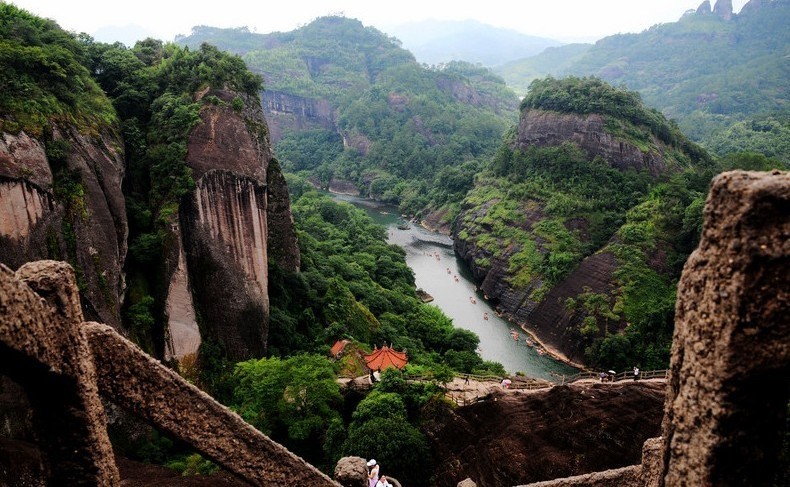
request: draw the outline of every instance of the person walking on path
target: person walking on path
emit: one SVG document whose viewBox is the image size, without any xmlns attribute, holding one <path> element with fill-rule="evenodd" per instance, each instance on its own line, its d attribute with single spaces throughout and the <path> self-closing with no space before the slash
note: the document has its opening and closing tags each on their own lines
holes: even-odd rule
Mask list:
<svg viewBox="0 0 790 487">
<path fill-rule="evenodd" d="M 637 368 L 636 365 L 633 369 L 633 380 L 636 381 L 638 380 L 639 372 L 638 366 Z"/>
<path fill-rule="evenodd" d="M 367 465 L 370 469 L 368 476 L 369 481 L 368 483 L 369 487 L 376 487 L 379 480 L 379 471 L 380 467 L 377 463 L 375 459 L 372 459 L 367 462 Z"/>
</svg>

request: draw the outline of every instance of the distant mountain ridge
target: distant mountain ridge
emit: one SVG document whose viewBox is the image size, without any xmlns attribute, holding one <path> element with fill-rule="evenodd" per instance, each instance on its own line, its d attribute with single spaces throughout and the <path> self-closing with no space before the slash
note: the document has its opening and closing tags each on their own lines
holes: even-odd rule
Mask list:
<svg viewBox="0 0 790 487">
<path fill-rule="evenodd" d="M 479 63 L 485 66 L 495 66 L 528 56 L 538 54 L 548 47 L 561 46 L 561 42 L 551 39 L 528 35 L 512 30 L 495 27 L 474 20 L 454 21 L 443 21 L 430 19 L 422 21 L 397 25 L 385 30 L 403 42 L 403 47 L 412 52 L 420 63 L 439 64 L 455 60 Z"/>
<path fill-rule="evenodd" d="M 597 76 L 615 85 L 622 84 L 640 93 L 645 103 L 676 119 L 685 133 L 720 154 L 746 150 L 758 151 L 790 162 L 790 132 L 788 98 L 790 87 L 790 28 L 790 0 L 750 0 L 738 14 L 733 14 L 731 0 L 719 0 L 713 8 L 707 0 L 698 9 L 688 11 L 676 22 L 657 25 L 638 34 L 619 34 L 602 39 L 579 55 L 580 46 L 564 46 L 494 69 L 518 92 L 524 94 L 531 80 L 543 76 Z"/>
<path fill-rule="evenodd" d="M 250 69 L 264 76 L 263 102 L 278 156 L 287 171 L 304 171 L 327 188 L 334 181 L 350 181 L 363 194 L 401 206 L 402 211 L 416 215 L 427 207 L 438 208 L 455 203 L 455 209 L 445 208 L 442 224 L 449 224 L 464 193 L 471 188 L 474 173 L 494 152 L 505 129 L 516 120 L 518 99 L 499 77 L 483 67 L 464 62 L 451 62 L 435 67 L 423 66 L 393 38 L 354 19 L 334 16 L 320 18 L 301 28 L 286 33 L 254 34 L 245 29 L 221 29 L 203 26 L 195 27 L 191 35 L 177 40 L 191 48 L 207 42 L 229 51 L 240 54 Z"/>
</svg>

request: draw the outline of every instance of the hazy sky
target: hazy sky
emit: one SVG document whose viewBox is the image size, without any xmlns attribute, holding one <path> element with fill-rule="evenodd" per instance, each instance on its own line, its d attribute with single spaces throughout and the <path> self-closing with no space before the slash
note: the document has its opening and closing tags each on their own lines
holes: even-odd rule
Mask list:
<svg viewBox="0 0 790 487">
<path fill-rule="evenodd" d="M 513 29 L 528 34 L 552 38 L 563 41 L 596 39 L 607 35 L 624 32 L 639 32 L 655 24 L 677 20 L 686 10 L 696 8 L 702 0 L 491 0 L 484 1 L 378 0 L 232 0 L 210 1 L 130 0 L 121 2 L 109 0 L 14 0 L 10 2 L 35 14 L 56 20 L 64 29 L 94 34 L 102 27 L 140 26 L 154 37 L 171 41 L 176 34 L 188 34 L 194 25 L 225 27 L 247 26 L 260 33 L 291 30 L 322 15 L 339 14 L 359 19 L 365 24 L 386 30 L 386 26 L 426 19 L 457 20 L 473 19 L 496 26 Z M 734 9 L 737 13 L 748 0 L 733 0 Z"/>
</svg>

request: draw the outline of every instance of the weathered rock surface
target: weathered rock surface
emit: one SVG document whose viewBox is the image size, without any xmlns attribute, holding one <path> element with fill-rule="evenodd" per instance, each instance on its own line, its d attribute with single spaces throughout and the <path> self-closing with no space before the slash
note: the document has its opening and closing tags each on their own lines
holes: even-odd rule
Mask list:
<svg viewBox="0 0 790 487">
<path fill-rule="evenodd" d="M 700 245 L 687 262 L 679 285 L 670 379 L 663 430 L 666 485 L 772 485 L 778 464 L 777 459 L 785 433 L 787 406 L 790 395 L 790 289 L 787 284 L 790 273 L 790 173 L 755 173 L 736 171 L 715 177 L 705 208 L 705 225 Z"/>
<path fill-rule="evenodd" d="M 572 362 L 583 363 L 585 348 L 588 344 L 579 332 L 579 316 L 564 306 L 565 300 L 586 291 L 610 294 L 614 291 L 614 272 L 618 265 L 615 257 L 609 252 L 599 252 L 586 258 L 563 280 L 548 290 L 542 300 L 537 301 L 532 297 L 535 290 L 542 286 L 543 282 L 537 279 L 522 287 L 516 287 L 510 284 L 510 258 L 520 250 L 517 246 L 500 248 L 498 256 L 480 246 L 476 242 L 476 236 L 492 231 L 489 225 L 471 225 L 466 223 L 469 219 L 483 221 L 496 201 L 490 201 L 473 208 L 463 205 L 454 234 L 453 245 L 455 253 L 466 262 L 485 295 L 507 319 L 527 328 L 555 352 Z M 523 222 L 521 228 L 528 231 L 544 217 L 543 207 L 534 203 L 522 205 Z M 609 331 L 616 331 L 622 323 L 610 323 Z M 462 238 L 461 230 L 466 232 L 469 238 Z"/>
<path fill-rule="evenodd" d="M 21 132 L 17 134 L 0 133 L 0 257 L 0 261 L 14 268 L 26 262 L 48 258 L 67 259 L 74 265 L 81 287 L 83 311 L 90 319 L 98 319 L 120 330 L 120 310 L 124 289 L 123 263 L 126 255 L 128 231 L 124 199 L 121 188 L 124 171 L 120 138 L 110 127 L 93 136 L 84 135 L 69 125 L 52 129 L 51 140 L 63 148 L 59 161 L 48 160 L 44 142 Z M 56 192 L 56 188 L 67 175 L 76 182 L 70 189 Z"/>
<path fill-rule="evenodd" d="M 627 466 L 640 463 L 644 440 L 658 435 L 662 414 L 665 383 L 605 384 L 593 383 L 564 386 L 522 395 L 500 393 L 490 400 L 452 410 L 424 429 L 435 452 L 437 486 L 455 487 L 462 480 L 470 478 L 479 485 L 515 485 Z"/>
<path fill-rule="evenodd" d="M 212 90 L 202 95 L 215 95 L 226 104 L 206 105 L 201 111 L 201 121 L 189 135 L 187 162 L 193 172 L 197 189 L 181 202 L 178 220 L 172 224 L 172 242 L 167 275 L 169 292 L 167 297 L 169 356 L 181 357 L 196 352 L 201 339 L 209 339 L 221 344 L 228 355 L 236 359 L 262 356 L 266 349 L 268 330 L 268 267 L 270 252 L 277 259 L 278 265 L 293 271 L 299 269 L 300 259 L 285 181 L 273 156 L 266 123 L 258 98 L 223 90 Z M 237 112 L 230 105 L 239 96 L 243 101 L 243 109 Z M 198 327 L 197 315 L 203 319 Z"/>
<path fill-rule="evenodd" d="M 313 128 L 321 128 L 329 130 L 335 130 L 335 123 L 336 115 L 329 102 L 325 100 L 302 97 L 288 93 L 269 90 L 265 90 L 261 96 L 262 105 L 271 131 L 271 138 L 273 143 L 278 142 L 285 130 L 292 129 L 303 130 Z"/>
<path fill-rule="evenodd" d="M 266 230 L 266 188 L 259 181 L 219 170 L 206 175 L 198 181 L 193 197 L 181 205 L 181 217 L 189 274 L 195 298 L 194 303 L 204 320 L 202 335 L 222 344 L 229 355 L 237 359 L 262 356 L 265 351 L 268 328 L 268 302 Z"/>
<path fill-rule="evenodd" d="M 32 407 L 34 435 L 48 459 L 49 466 L 44 475 L 52 485 L 117 485 L 118 473 L 112 458 L 112 449 L 104 427 L 105 419 L 96 384 L 96 373 L 87 342 L 78 327 L 83 318 L 73 270 L 63 262 L 39 261 L 26 264 L 15 273 L 0 264 L 0 373 L 7 375 L 23 388 Z"/>
<path fill-rule="evenodd" d="M 339 460 L 335 467 L 334 473 L 334 477 L 339 483 L 345 487 L 368 487 L 368 473 L 365 459 L 360 457 L 352 456 L 350 457 L 344 457 Z"/>
<path fill-rule="evenodd" d="M 613 167 L 623 170 L 631 169 L 649 171 L 654 177 L 664 172 L 667 166 L 662 154 L 654 152 L 643 152 L 637 147 L 606 132 L 604 128 L 605 117 L 597 114 L 582 116 L 574 114 L 563 114 L 533 109 L 522 112 L 519 123 L 516 144 L 518 148 L 525 149 L 530 146 L 545 147 L 557 146 L 570 141 L 585 151 L 591 159 L 599 155 Z M 653 143 L 660 148 L 664 145 L 654 138 Z"/>
<path fill-rule="evenodd" d="M 566 298 L 588 292 L 610 295 L 615 293 L 614 272 L 619 266 L 614 255 L 608 252 L 600 252 L 584 259 L 581 264 L 562 281 L 550 289 L 543 300 L 529 313 L 524 313 L 525 308 L 517 308 L 515 312 L 516 321 L 529 323 L 529 328 L 540 336 L 541 341 L 556 350 L 560 350 L 567 359 L 579 363 L 584 362 L 584 349 L 586 342 L 579 332 L 579 316 L 564 306 Z M 606 325 L 601 323 L 602 328 L 608 325 L 608 332 L 614 333 L 622 326 L 620 322 L 614 321 Z"/>
<path fill-rule="evenodd" d="M 273 158 L 269 164 L 267 175 L 267 214 L 268 226 L 271 230 L 268 234 L 268 253 L 269 265 L 274 264 L 287 271 L 295 272 L 300 269 L 301 261 L 298 244 L 288 190 L 284 176 L 277 160 Z"/>
</svg>

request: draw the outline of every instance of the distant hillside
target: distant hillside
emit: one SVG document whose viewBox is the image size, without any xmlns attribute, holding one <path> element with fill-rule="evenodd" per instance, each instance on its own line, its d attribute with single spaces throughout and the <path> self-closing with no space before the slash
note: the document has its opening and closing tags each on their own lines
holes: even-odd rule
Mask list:
<svg viewBox="0 0 790 487">
<path fill-rule="evenodd" d="M 419 62 L 437 64 L 458 60 L 481 64 L 485 66 L 494 66 L 539 53 L 548 47 L 559 46 L 560 42 L 550 39 L 526 35 L 516 31 L 495 27 L 472 20 L 454 21 L 424 20 L 424 21 L 402 24 L 386 30 L 402 41 L 404 47 L 413 53 Z"/>
<path fill-rule="evenodd" d="M 263 102 L 273 139 L 277 142 L 276 152 L 286 170 L 303 171 L 328 186 L 332 180 L 348 180 L 364 194 L 400 205 L 404 212 L 417 213 L 427 207 L 436 208 L 445 207 L 444 222 L 449 222 L 465 192 L 471 188 L 474 173 L 494 152 L 504 130 L 516 120 L 518 99 L 499 77 L 486 69 L 467 63 L 455 62 L 431 69 L 420 64 L 392 38 L 355 20 L 339 17 L 324 17 L 292 32 L 261 35 L 238 29 L 195 28 L 190 36 L 178 38 L 178 42 L 190 46 L 210 41 L 222 49 L 241 54 L 250 69 L 264 76 Z"/>
<path fill-rule="evenodd" d="M 494 72 L 501 76 L 506 82 L 511 87 L 520 95 L 526 94 L 529 86 L 533 80 L 551 75 L 558 75 L 568 70 L 586 54 L 594 46 L 590 44 L 569 44 L 556 47 L 549 47 L 539 54 L 507 63 L 493 68 Z"/>
<path fill-rule="evenodd" d="M 696 11 L 687 12 L 679 21 L 655 26 L 639 34 L 626 34 L 611 36 L 599 41 L 579 57 L 561 48 L 507 66 L 497 70 L 514 88 L 523 89 L 529 77 L 541 76 L 594 75 L 616 85 L 624 84 L 630 89 L 638 91 L 647 105 L 660 109 L 669 117 L 674 118 L 688 135 L 721 154 L 742 150 L 755 150 L 790 161 L 790 126 L 788 122 L 788 92 L 790 85 L 790 0 L 752 0 L 736 15 L 725 8 L 729 2 L 721 0 L 712 11 L 707 1 Z"/>
<path fill-rule="evenodd" d="M 464 199 L 454 234 L 455 253 L 467 262 L 482 291 L 508 319 L 526 328 L 543 342 L 573 360 L 595 367 L 621 369 L 637 364 L 648 369 L 666 367 L 672 332 L 676 281 L 686 259 L 698 241 L 707 186 L 712 176 L 723 169 L 737 166 L 763 170 L 780 166 L 779 161 L 749 156 L 718 163 L 685 136 L 657 110 L 644 107 L 637 93 L 615 88 L 596 78 L 537 79 L 522 104 L 519 126 L 508 134 L 489 167 L 475 178 L 475 187 Z"/>
</svg>

